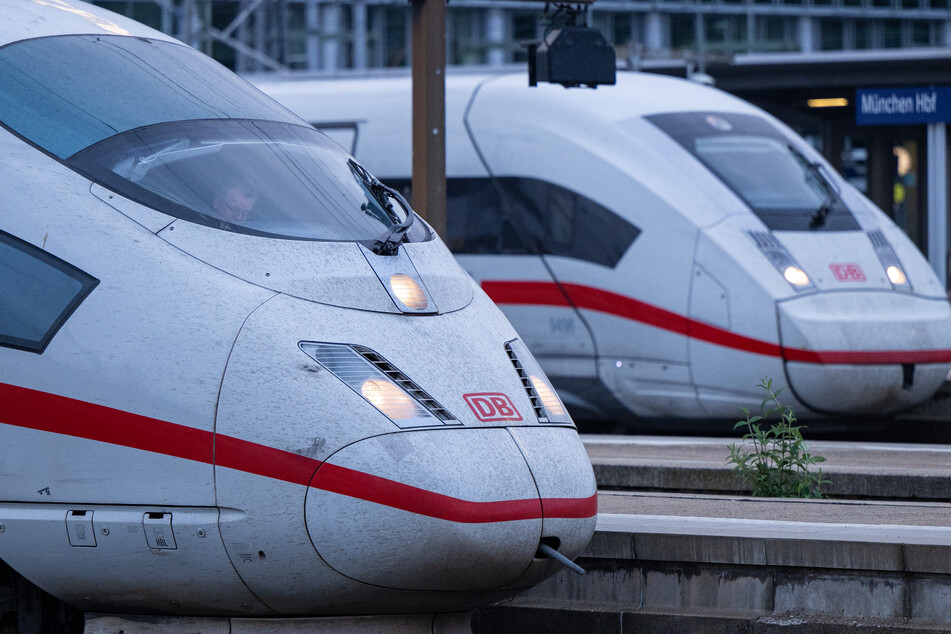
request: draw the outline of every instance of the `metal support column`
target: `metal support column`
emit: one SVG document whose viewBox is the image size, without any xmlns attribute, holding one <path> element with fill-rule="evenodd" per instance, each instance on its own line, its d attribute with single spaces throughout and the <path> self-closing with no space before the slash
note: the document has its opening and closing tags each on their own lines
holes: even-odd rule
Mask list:
<svg viewBox="0 0 951 634">
<path fill-rule="evenodd" d="M 647 55 L 659 55 L 668 54 L 670 48 L 669 25 L 669 19 L 656 10 L 653 10 L 646 13 L 644 35 Z"/>
<path fill-rule="evenodd" d="M 320 49 L 321 45 L 320 30 L 320 20 L 319 16 L 320 10 L 319 3 L 315 0 L 307 0 L 305 7 L 305 40 L 306 62 L 306 70 L 314 72 L 320 68 Z"/>
<path fill-rule="evenodd" d="M 488 48 L 488 57 L 487 61 L 489 66 L 498 66 L 504 64 L 507 60 L 505 45 L 506 45 L 506 14 L 501 7 L 490 7 L 486 13 L 486 37 Z"/>
<path fill-rule="evenodd" d="M 337 2 L 322 3 L 320 20 L 321 24 L 321 69 L 325 71 L 337 71 L 341 69 L 342 55 L 342 15 L 343 7 Z"/>
<path fill-rule="evenodd" d="M 446 13 L 445 0 L 412 0 L 412 97 L 413 101 L 412 122 L 412 206 L 442 238 L 446 237 L 445 117 Z"/>
<path fill-rule="evenodd" d="M 928 256 L 930 264 L 935 270 L 942 284 L 947 288 L 948 217 L 948 161 L 946 127 L 946 123 L 932 123 L 927 125 L 927 179 L 928 187 L 927 198 L 928 220 Z"/>
<path fill-rule="evenodd" d="M 366 3 L 360 1 L 352 3 L 350 6 L 352 18 L 352 27 L 350 31 L 352 35 L 352 68 L 362 70 L 366 69 L 368 65 L 368 57 L 367 52 L 368 44 L 367 40 L 368 20 L 368 9 Z"/>
<path fill-rule="evenodd" d="M 801 53 L 811 53 L 816 51 L 816 22 L 809 16 L 800 16 L 798 21 L 799 49 Z"/>
</svg>

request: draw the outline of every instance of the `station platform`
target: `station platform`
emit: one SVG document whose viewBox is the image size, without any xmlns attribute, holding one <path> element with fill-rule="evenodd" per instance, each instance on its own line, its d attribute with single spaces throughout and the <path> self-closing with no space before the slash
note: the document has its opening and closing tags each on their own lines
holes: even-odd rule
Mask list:
<svg viewBox="0 0 951 634">
<path fill-rule="evenodd" d="M 705 493 L 749 493 L 736 478 L 728 461 L 730 445 L 739 439 L 686 437 L 582 435 L 585 446 L 594 467 L 599 490 L 627 490 Z M 951 445 L 824 441 L 808 441 L 810 453 L 827 459 L 816 466 L 830 483 L 823 487 L 823 495 L 831 498 L 951 501 Z"/>
<path fill-rule="evenodd" d="M 582 577 L 566 570 L 510 601 L 477 611 L 473 620 L 473 632 L 757 632 L 951 632 L 951 495 L 951 451 L 943 446 L 811 442 L 812 452 L 829 458 L 822 468 L 832 483 L 827 490 L 835 499 L 811 500 L 754 498 L 743 494 L 727 462 L 729 439 L 587 436 L 585 442 L 599 481 L 599 516 L 595 537 L 577 562 L 588 572 Z"/>
</svg>

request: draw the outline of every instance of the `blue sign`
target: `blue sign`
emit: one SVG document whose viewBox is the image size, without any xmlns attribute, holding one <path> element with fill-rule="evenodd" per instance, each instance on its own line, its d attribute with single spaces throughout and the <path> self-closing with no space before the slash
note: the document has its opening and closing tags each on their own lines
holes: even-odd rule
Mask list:
<svg viewBox="0 0 951 634">
<path fill-rule="evenodd" d="M 935 123 L 951 121 L 951 87 L 875 89 L 862 89 L 856 91 L 856 124 L 861 125 L 883 125 L 906 124 Z"/>
</svg>

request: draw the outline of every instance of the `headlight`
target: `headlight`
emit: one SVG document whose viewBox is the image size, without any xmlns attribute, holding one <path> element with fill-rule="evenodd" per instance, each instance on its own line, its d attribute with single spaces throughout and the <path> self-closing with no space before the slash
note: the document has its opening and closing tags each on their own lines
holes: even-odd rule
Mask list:
<svg viewBox="0 0 951 634">
<path fill-rule="evenodd" d="M 428 306 L 428 300 L 425 293 L 413 278 L 405 274 L 398 273 L 391 276 L 389 284 L 393 293 L 402 304 L 408 308 L 420 311 L 425 310 Z"/>
<path fill-rule="evenodd" d="M 907 284 L 907 278 L 901 269 L 896 265 L 887 266 L 886 273 L 891 283 L 895 285 L 902 285 Z"/>
<path fill-rule="evenodd" d="M 771 232 L 750 231 L 748 234 L 761 252 L 792 287 L 797 291 L 814 290 L 814 287 L 809 277 L 793 258 L 787 250 Z"/>
<path fill-rule="evenodd" d="M 517 339 L 505 343 L 506 351 L 522 382 L 523 386 L 533 406 L 536 416 L 540 422 L 546 422 L 572 424 L 572 420 L 550 382 L 538 363 L 528 350 L 524 343 Z"/>
<path fill-rule="evenodd" d="M 868 233 L 868 236 L 883 268 L 894 290 L 907 293 L 911 293 L 911 288 L 906 275 L 903 270 L 901 263 L 892 247 L 881 230 L 876 230 Z"/>
<path fill-rule="evenodd" d="M 807 274 L 801 269 L 796 266 L 789 265 L 783 272 L 784 277 L 791 285 L 798 287 L 806 286 L 810 284 L 810 280 Z"/>
<path fill-rule="evenodd" d="M 411 398 L 399 387 L 390 381 L 378 378 L 372 378 L 364 381 L 361 387 L 360 392 L 363 397 L 394 421 L 412 419 L 418 415 L 419 409 Z"/>
<path fill-rule="evenodd" d="M 566 411 L 558 396 L 548 381 L 547 377 L 535 375 L 529 375 L 529 378 L 549 417 L 554 418 L 565 417 Z"/>
<path fill-rule="evenodd" d="M 299 342 L 300 349 L 400 427 L 404 428 L 459 423 L 450 413 L 413 381 L 379 354 L 365 346 L 314 342 Z"/>
</svg>

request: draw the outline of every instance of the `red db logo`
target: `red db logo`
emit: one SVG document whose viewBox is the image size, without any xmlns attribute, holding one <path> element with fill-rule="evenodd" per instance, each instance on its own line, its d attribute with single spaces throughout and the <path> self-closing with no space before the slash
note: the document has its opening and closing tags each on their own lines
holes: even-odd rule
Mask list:
<svg viewBox="0 0 951 634">
<path fill-rule="evenodd" d="M 862 269 L 858 264 L 848 263 L 832 263 L 830 268 L 835 278 L 840 282 L 862 282 L 866 281 L 866 277 Z"/>
<path fill-rule="evenodd" d="M 518 421 L 522 421 L 522 417 L 507 395 L 499 393 L 464 394 L 465 400 L 480 422 Z"/>
</svg>

